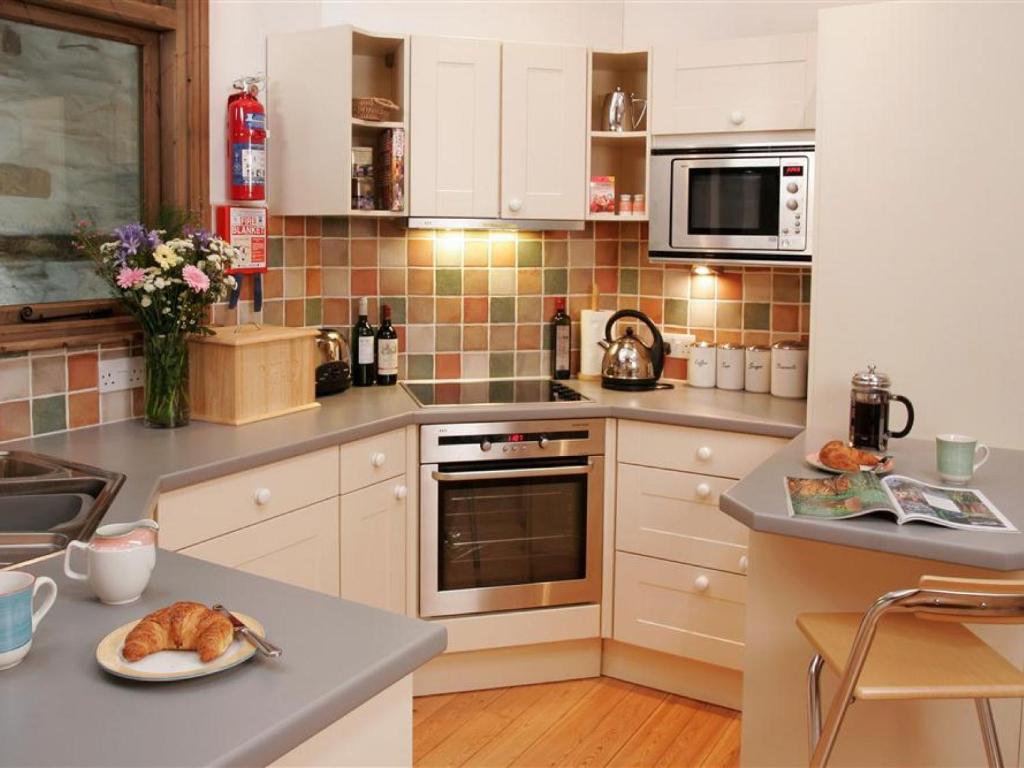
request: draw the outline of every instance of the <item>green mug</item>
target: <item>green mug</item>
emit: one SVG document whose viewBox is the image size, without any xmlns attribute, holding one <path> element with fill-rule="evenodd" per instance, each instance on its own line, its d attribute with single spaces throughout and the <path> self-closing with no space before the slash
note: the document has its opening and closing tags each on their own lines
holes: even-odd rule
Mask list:
<svg viewBox="0 0 1024 768">
<path fill-rule="evenodd" d="M 937 466 L 939 474 L 943 481 L 953 484 L 962 484 L 971 480 L 975 471 L 989 459 L 989 448 L 972 437 L 956 434 L 941 434 L 936 436 Z M 978 459 L 979 452 L 982 458 Z"/>
</svg>

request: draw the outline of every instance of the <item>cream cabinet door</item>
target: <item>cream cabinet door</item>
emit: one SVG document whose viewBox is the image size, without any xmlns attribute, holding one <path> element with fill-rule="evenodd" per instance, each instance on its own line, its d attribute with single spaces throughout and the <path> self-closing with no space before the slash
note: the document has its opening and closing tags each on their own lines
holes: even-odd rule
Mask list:
<svg viewBox="0 0 1024 768">
<path fill-rule="evenodd" d="M 814 127 L 815 37 L 812 33 L 704 41 L 687 41 L 672 49 L 659 48 L 654 58 L 654 91 L 652 103 L 652 129 L 655 134 L 667 134 L 806 129 Z"/>
<path fill-rule="evenodd" d="M 418 36 L 412 37 L 410 159 L 410 210 L 412 216 L 469 217 L 498 217 L 499 199 L 501 44 L 495 41 Z"/>
<path fill-rule="evenodd" d="M 339 537 L 338 496 L 198 544 L 179 550 L 183 554 L 334 596 L 339 595 Z"/>
<path fill-rule="evenodd" d="M 579 220 L 584 218 L 587 186 L 585 154 L 587 142 L 587 50 L 576 47 L 507 43 L 503 45 L 502 70 L 502 174 L 501 217 L 516 219 L 554 219 Z"/>
<path fill-rule="evenodd" d="M 343 598 L 399 613 L 405 613 L 406 561 L 406 517 L 407 489 L 404 475 L 345 495 L 341 497 L 341 594 Z"/>
</svg>

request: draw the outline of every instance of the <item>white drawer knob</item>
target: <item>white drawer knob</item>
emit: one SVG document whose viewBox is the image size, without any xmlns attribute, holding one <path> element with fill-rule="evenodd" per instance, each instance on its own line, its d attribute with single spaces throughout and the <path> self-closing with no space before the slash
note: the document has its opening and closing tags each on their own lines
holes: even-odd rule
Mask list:
<svg viewBox="0 0 1024 768">
<path fill-rule="evenodd" d="M 697 458 L 702 461 L 706 461 L 710 460 L 713 454 L 712 449 L 708 446 L 701 446 L 697 451 Z"/>
<path fill-rule="evenodd" d="M 370 460 L 372 466 L 378 468 L 384 465 L 386 458 L 386 454 L 378 452 L 371 455 Z"/>
<path fill-rule="evenodd" d="M 747 572 L 748 564 L 748 557 L 744 555 L 740 557 L 739 562 L 739 568 L 740 572 L 745 573 Z"/>
<path fill-rule="evenodd" d="M 257 505 L 266 505 L 271 501 L 272 495 L 270 489 L 266 488 L 259 488 L 255 491 L 254 498 Z"/>
<path fill-rule="evenodd" d="M 694 585 L 697 590 L 701 592 L 705 591 L 709 588 L 710 584 L 709 578 L 705 575 L 699 575 L 695 580 Z"/>
<path fill-rule="evenodd" d="M 399 485 L 395 487 L 394 491 L 395 499 L 402 500 L 406 498 L 408 489 L 403 485 Z"/>
<path fill-rule="evenodd" d="M 711 489 L 709 484 L 701 482 L 696 487 L 696 493 L 699 498 L 705 499 L 711 496 Z"/>
<path fill-rule="evenodd" d="M 519 212 L 522 206 L 522 201 L 518 198 L 510 198 L 508 205 L 509 209 L 513 212 Z"/>
<path fill-rule="evenodd" d="M 730 121 L 735 125 L 741 125 L 745 120 L 745 115 L 741 110 L 736 110 L 730 113 Z"/>
</svg>

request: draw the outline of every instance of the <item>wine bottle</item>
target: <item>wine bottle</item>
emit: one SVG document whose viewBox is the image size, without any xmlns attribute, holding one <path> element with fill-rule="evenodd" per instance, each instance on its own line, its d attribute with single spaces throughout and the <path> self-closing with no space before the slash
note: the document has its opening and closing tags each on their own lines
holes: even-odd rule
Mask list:
<svg viewBox="0 0 1024 768">
<path fill-rule="evenodd" d="M 565 299 L 559 297 L 556 301 L 556 312 L 551 321 L 552 346 L 552 378 L 557 379 L 570 379 L 570 343 L 571 321 L 565 310 Z"/>
<path fill-rule="evenodd" d="M 393 385 L 397 383 L 398 363 L 398 337 L 391 321 L 391 307 L 385 303 L 381 309 L 381 323 L 376 335 L 376 381 L 378 385 Z"/>
<path fill-rule="evenodd" d="M 368 304 L 366 296 L 359 299 L 358 312 L 358 320 L 352 330 L 351 338 L 353 350 L 352 378 L 354 386 L 372 386 L 375 382 L 375 363 L 374 359 L 375 343 L 375 336 L 373 327 L 368 323 Z"/>
</svg>

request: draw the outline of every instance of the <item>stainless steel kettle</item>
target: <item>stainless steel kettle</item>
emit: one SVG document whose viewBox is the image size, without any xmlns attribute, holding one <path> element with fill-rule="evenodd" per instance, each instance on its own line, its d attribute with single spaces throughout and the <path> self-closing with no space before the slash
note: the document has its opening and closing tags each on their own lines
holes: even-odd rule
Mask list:
<svg viewBox="0 0 1024 768">
<path fill-rule="evenodd" d="M 602 388 L 632 391 L 671 387 L 658 384 L 664 365 L 664 343 L 660 332 L 647 315 L 636 310 L 624 309 L 613 314 L 606 323 L 605 338 L 596 342 L 605 350 L 602 366 Z M 651 331 L 654 343 L 648 347 L 637 336 L 632 327 L 627 327 L 625 334 L 613 341 L 611 336 L 616 322 L 623 318 L 634 318 L 644 323 Z"/>
<path fill-rule="evenodd" d="M 340 329 L 323 327 L 318 329 L 316 340 L 317 353 L 317 364 L 315 370 L 315 396 L 320 397 L 341 392 L 351 385 L 351 373 L 348 348 Z"/>
</svg>

